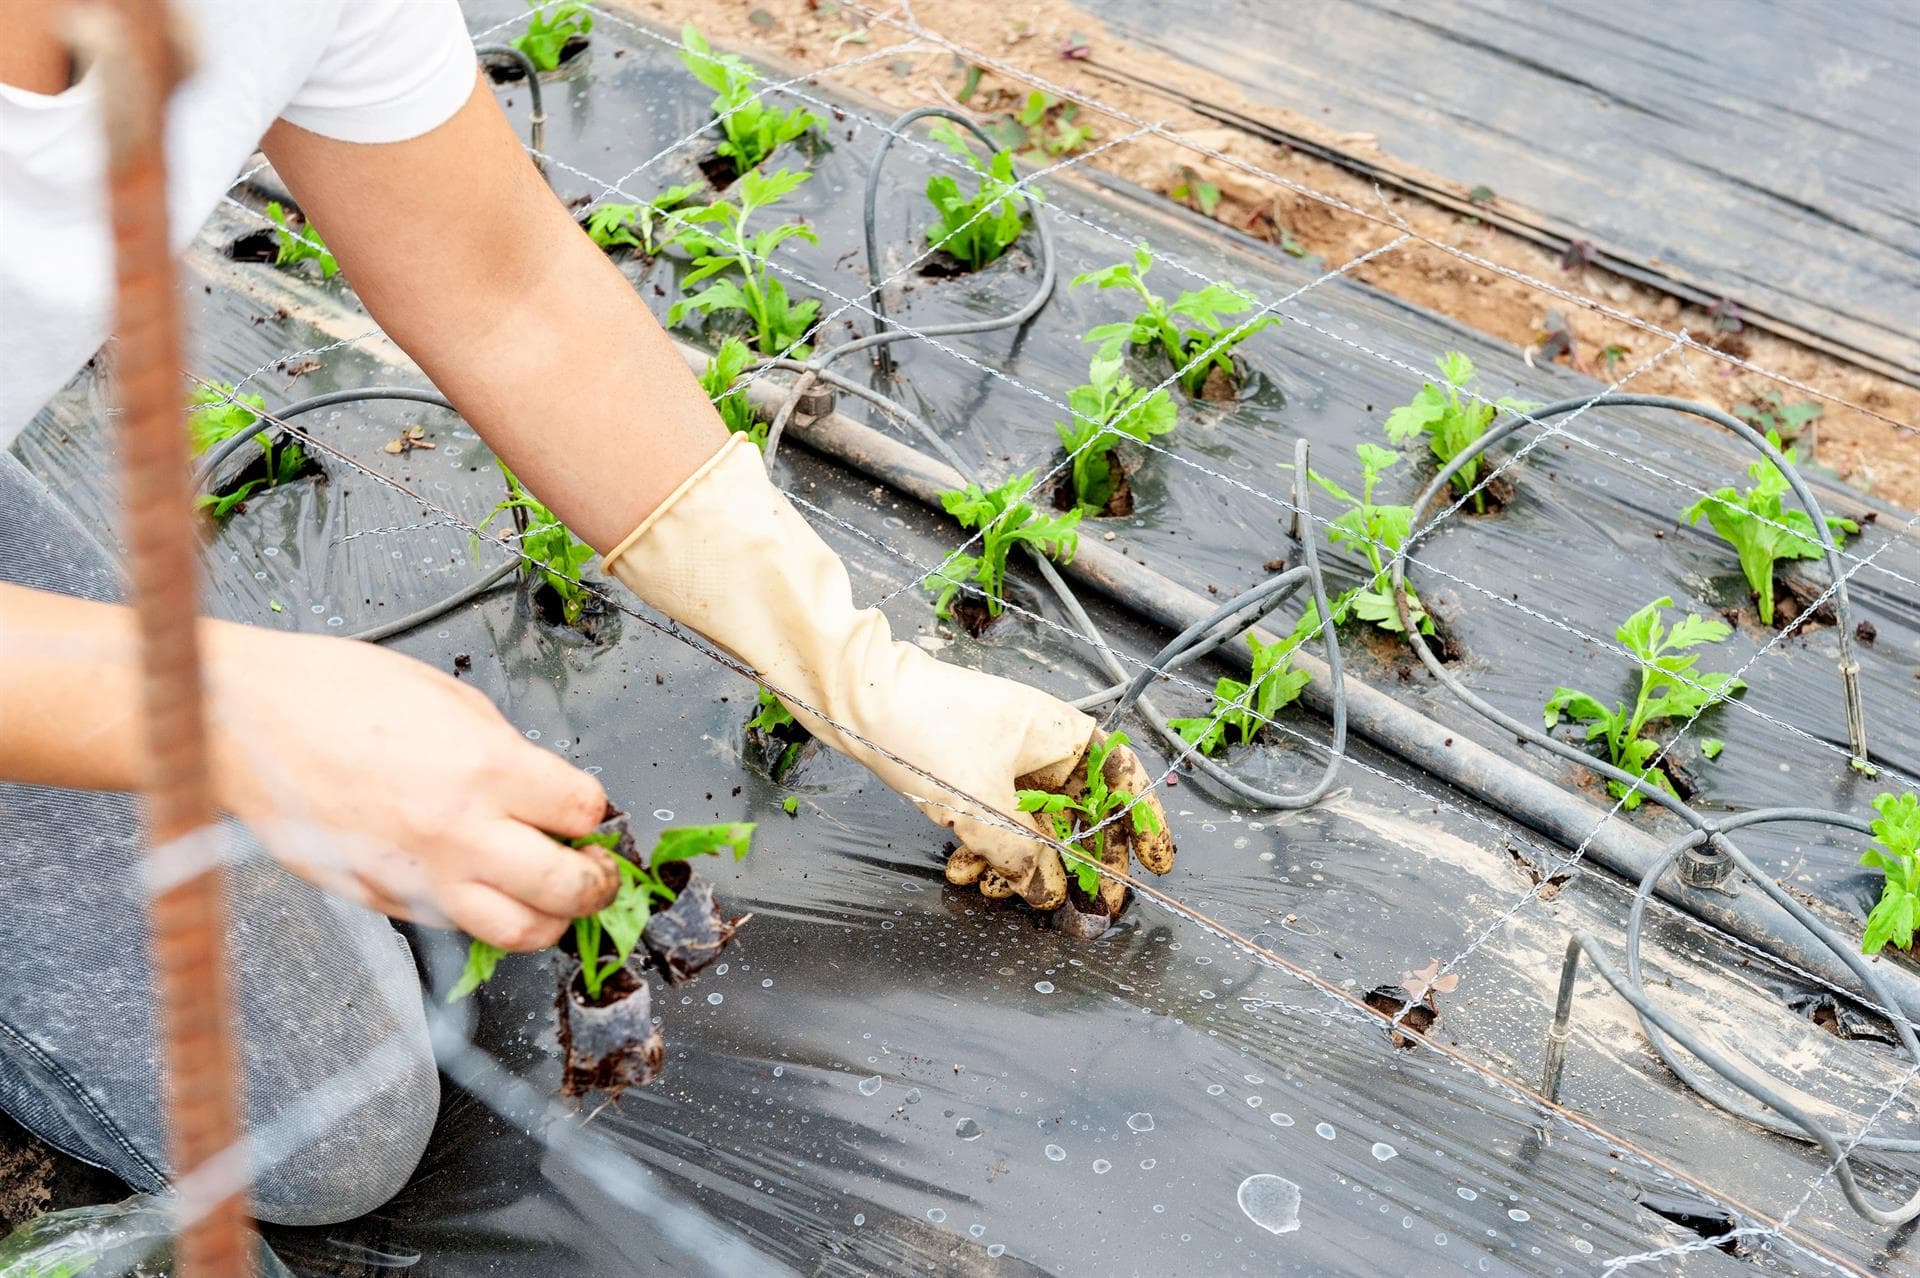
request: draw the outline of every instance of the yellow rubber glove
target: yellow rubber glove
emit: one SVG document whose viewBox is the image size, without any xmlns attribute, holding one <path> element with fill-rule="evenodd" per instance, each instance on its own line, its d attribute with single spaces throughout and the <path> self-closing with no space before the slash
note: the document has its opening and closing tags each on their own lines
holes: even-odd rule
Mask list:
<svg viewBox="0 0 1920 1278">
<path fill-rule="evenodd" d="M 804 728 L 865 766 L 959 840 L 948 874 L 956 882 L 982 880 L 988 895 L 1016 892 L 1037 908 L 1053 908 L 1066 899 L 1066 876 L 1058 852 L 1019 831 L 1041 829 L 1017 809 L 1016 788 L 1066 790 L 1095 732 L 1092 719 L 1055 698 L 1016 682 L 942 663 L 912 644 L 894 641 L 882 612 L 854 607 L 848 575 L 840 560 L 768 478 L 758 451 L 744 435 L 735 435 L 604 559 L 607 570 L 651 606 L 697 631 L 763 676 Z M 1124 749 L 1108 762 L 1109 778 L 1130 765 L 1129 781 L 1144 788 L 1145 773 Z M 1172 843 L 1152 846 L 1156 873 L 1171 868 Z"/>
</svg>

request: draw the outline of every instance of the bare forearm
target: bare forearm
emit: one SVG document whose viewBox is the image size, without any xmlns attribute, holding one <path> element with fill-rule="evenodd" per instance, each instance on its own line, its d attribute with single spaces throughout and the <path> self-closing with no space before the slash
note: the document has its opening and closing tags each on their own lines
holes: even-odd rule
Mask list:
<svg viewBox="0 0 1920 1278">
<path fill-rule="evenodd" d="M 421 139 L 383 146 L 343 145 L 283 124 L 268 137 L 269 152 L 303 207 L 321 227 L 371 313 L 529 486 L 586 541 L 604 552 L 619 541 L 721 445 L 726 434 L 705 394 L 628 282 L 582 234 L 526 156 L 483 85 L 455 118 Z"/>
<path fill-rule="evenodd" d="M 126 609 L 0 583 L 0 749 L 0 777 L 13 782 L 90 789 L 132 790 L 139 785 L 137 652 L 131 614 Z"/>
</svg>

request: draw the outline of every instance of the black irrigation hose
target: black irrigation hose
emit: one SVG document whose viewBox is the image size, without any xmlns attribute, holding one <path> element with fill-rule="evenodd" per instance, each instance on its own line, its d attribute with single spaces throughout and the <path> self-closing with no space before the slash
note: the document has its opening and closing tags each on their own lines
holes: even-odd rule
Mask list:
<svg viewBox="0 0 1920 1278">
<path fill-rule="evenodd" d="M 270 442 L 276 434 L 285 434 L 278 423 L 324 408 L 351 403 L 382 400 L 411 401 L 455 411 L 451 403 L 436 391 L 405 387 L 372 387 L 325 392 L 299 400 L 275 412 L 276 420 L 260 419 L 253 430 L 245 430 L 220 442 L 201 457 L 192 477 L 196 492 L 210 492 L 220 466 L 252 441 Z M 508 561 L 446 598 L 347 637 L 372 642 L 405 633 L 492 591 L 520 566 L 518 561 Z"/>
<path fill-rule="evenodd" d="M 515 62 L 523 73 L 530 97 L 529 142 L 535 167 L 544 175 L 545 129 L 547 117 L 544 110 L 543 93 L 538 70 L 526 53 L 511 45 L 500 42 L 476 46 L 475 53 L 481 59 L 500 58 Z"/>
<path fill-rule="evenodd" d="M 1873 1136 L 1866 1127 L 1845 1142 L 1812 1116 L 1798 1101 L 1743 1061 L 1718 1050 L 1651 1001 L 1645 990 L 1640 951 L 1646 908 L 1657 879 L 1675 862 L 1711 840 L 1721 843 L 1720 851 L 1855 973 L 1873 997 L 1890 1006 L 1891 997 L 1873 966 L 1847 940 L 1826 927 L 1723 836 L 1733 828 L 1780 822 L 1807 822 L 1835 825 L 1871 834 L 1869 822 L 1846 814 L 1806 808 L 1759 809 L 1724 818 L 1675 841 L 1649 869 L 1637 887 L 1626 933 L 1626 973 L 1615 968 L 1594 936 L 1583 931 L 1570 938 L 1563 965 L 1554 1019 L 1549 1033 L 1540 1094 L 1557 1104 L 1581 954 L 1633 1008 L 1658 1057 L 1674 1074 L 1711 1103 L 1766 1130 L 1817 1145 L 1829 1156 L 1850 1206 L 1861 1216 L 1881 1226 L 1897 1226 L 1920 1217 L 1920 1191 L 1890 1211 L 1867 1200 L 1855 1177 L 1851 1157 L 1856 1148 L 1892 1153 L 1920 1153 L 1920 1138 Z M 1737 1090 L 1727 1093 L 1684 1062 L 1672 1049 L 1669 1037 Z M 1902 1046 L 1920 1071 L 1920 1043 L 1906 1020 L 1894 1016 L 1893 1023 Z M 1761 1103 L 1758 1108 L 1747 1103 L 1743 1095 Z"/>
</svg>

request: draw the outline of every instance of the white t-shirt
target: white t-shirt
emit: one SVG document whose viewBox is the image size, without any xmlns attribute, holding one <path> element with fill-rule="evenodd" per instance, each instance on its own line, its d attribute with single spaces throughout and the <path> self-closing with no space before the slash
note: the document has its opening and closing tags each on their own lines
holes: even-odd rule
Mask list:
<svg viewBox="0 0 1920 1278">
<path fill-rule="evenodd" d="M 168 131 L 170 234 L 176 251 L 186 248 L 276 118 L 343 142 L 382 143 L 417 137 L 449 119 L 467 100 L 475 84 L 475 56 L 456 0 L 172 0 L 193 33 L 198 69 L 173 98 Z M 5 447 L 104 342 L 111 324 L 113 267 L 96 71 L 55 96 L 0 84 L 0 447 Z"/>
</svg>

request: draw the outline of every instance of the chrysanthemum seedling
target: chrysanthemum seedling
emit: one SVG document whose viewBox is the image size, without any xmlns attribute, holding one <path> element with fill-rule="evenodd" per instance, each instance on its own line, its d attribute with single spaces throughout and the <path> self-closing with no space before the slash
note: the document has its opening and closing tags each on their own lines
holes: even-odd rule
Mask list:
<svg viewBox="0 0 1920 1278">
<path fill-rule="evenodd" d="M 216 445 L 256 427 L 266 406 L 263 396 L 251 393 L 235 395 L 232 383 L 213 383 L 195 387 L 188 400 L 188 427 L 191 449 L 197 457 Z M 264 455 L 264 474 L 248 479 L 224 493 L 199 495 L 198 508 L 209 511 L 214 519 L 224 519 L 238 506 L 260 490 L 285 484 L 299 477 L 310 466 L 301 444 L 291 440 L 276 443 L 269 431 L 256 437 Z"/>
<path fill-rule="evenodd" d="M 1204 754 L 1213 755 L 1228 744 L 1227 732 L 1237 732 L 1237 744 L 1248 744 L 1281 709 L 1297 700 L 1312 678 L 1307 671 L 1293 668 L 1292 660 L 1300 645 L 1319 632 L 1320 622 L 1317 606 L 1311 602 L 1289 636 L 1269 645 L 1250 632 L 1246 636 L 1253 655 L 1249 682 L 1223 677 L 1216 682 L 1211 712 L 1205 717 L 1171 719 L 1168 726 Z"/>
<path fill-rule="evenodd" d="M 1215 184 L 1205 181 L 1190 166 L 1180 166 L 1177 171 L 1180 180 L 1168 189 L 1169 198 L 1184 203 L 1206 216 L 1213 216 L 1223 195 Z"/>
<path fill-rule="evenodd" d="M 595 594 L 577 580 L 595 551 L 579 539 L 553 513 L 521 484 L 505 463 L 495 459 L 508 485 L 508 496 L 494 506 L 475 531 L 474 544 L 477 552 L 479 535 L 499 514 L 512 513 L 517 530 L 516 539 L 523 554 L 522 571 L 531 580 L 541 580 L 556 593 L 566 625 L 577 625 Z"/>
<path fill-rule="evenodd" d="M 806 172 L 781 169 L 767 176 L 754 169 L 744 174 L 738 186 L 739 204 L 723 201 L 687 211 L 681 217 L 688 225 L 675 238 L 693 257 L 693 268 L 681 281 L 683 293 L 717 276 L 733 273 L 729 278 L 716 279 L 694 295 L 676 300 L 669 309 L 668 324 L 677 324 L 688 311 L 709 315 L 730 309 L 742 312 L 752 327 L 755 344 L 762 355 L 805 359 L 810 348 L 800 340 L 810 328 L 820 307 L 816 298 L 794 303 L 768 264 L 769 255 L 782 243 L 796 238 L 817 244 L 816 232 L 804 225 L 784 224 L 750 234 L 746 225 L 754 213 L 791 193 L 810 177 Z"/>
<path fill-rule="evenodd" d="M 1637 777 L 1640 784 L 1631 788 L 1617 781 L 1608 781 L 1608 791 L 1630 811 L 1640 806 L 1643 786 L 1655 784 L 1670 794 L 1677 794 L 1667 775 L 1654 769 L 1653 760 L 1663 750 L 1660 742 L 1643 734 L 1654 722 L 1677 719 L 1691 722 L 1711 704 L 1731 698 L 1747 686 L 1731 674 L 1697 671 L 1700 654 L 1688 650 L 1724 640 L 1732 631 L 1725 622 L 1691 613 L 1667 629 L 1660 610 L 1674 605 L 1671 597 L 1661 597 L 1632 615 L 1616 631 L 1616 639 L 1640 661 L 1638 687 L 1631 709 L 1619 702 L 1611 708 L 1593 695 L 1560 686 L 1544 706 L 1544 721 L 1549 730 L 1564 718 L 1587 724 L 1586 741 L 1603 740 L 1612 765 Z"/>
<path fill-rule="evenodd" d="M 974 270 L 996 260 L 1017 240 L 1024 226 L 1024 206 L 1042 199 L 1037 191 L 1017 187 L 1011 150 L 1002 148 L 983 163 L 974 153 L 963 134 L 947 120 L 935 120 L 929 133 L 967 163 L 979 177 L 979 184 L 971 195 L 963 194 L 956 178 L 941 171 L 930 177 L 925 192 L 938 217 L 927 229 L 928 242 Z"/>
<path fill-rule="evenodd" d="M 626 204 L 600 204 L 590 213 L 585 224 L 587 234 L 597 246 L 609 252 L 617 248 L 629 248 L 642 257 L 651 258 L 670 240 L 671 236 L 656 236 L 656 232 L 667 220 L 660 215 L 681 205 L 701 191 L 697 184 L 682 184 L 668 188 L 647 202 Z"/>
<path fill-rule="evenodd" d="M 1802 434 L 1817 423 L 1824 413 L 1824 406 L 1813 401 L 1788 403 L 1779 389 L 1770 387 L 1731 409 L 1735 415 L 1763 433 L 1775 434 L 1788 443 L 1796 443 Z"/>
<path fill-rule="evenodd" d="M 772 758 L 768 770 L 775 782 L 782 781 L 800 757 L 810 735 L 783 703 L 763 685 L 756 688 L 756 711 L 744 725 L 751 741 L 756 736 L 769 747 L 766 753 L 771 757 L 773 747 L 778 746 L 779 754 Z"/>
<path fill-rule="evenodd" d="M 1016 794 L 1019 811 L 1044 814 L 1055 839 L 1065 844 L 1079 832 L 1092 831 L 1081 858 L 1063 857 L 1063 862 L 1084 895 L 1097 898 L 1100 887 L 1100 867 L 1106 857 L 1106 819 L 1123 809 L 1137 834 L 1160 834 L 1162 823 L 1149 803 L 1135 803 L 1137 796 L 1125 789 L 1110 787 L 1105 775 L 1106 759 L 1129 742 L 1125 732 L 1114 732 L 1089 744 L 1085 762 L 1084 789 L 1078 798 L 1050 791 L 1022 790 Z"/>
<path fill-rule="evenodd" d="M 331 279 L 339 272 L 339 264 L 310 220 L 303 220 L 298 229 L 291 224 L 285 209 L 278 201 L 271 201 L 266 208 L 266 215 L 276 228 L 274 232 L 276 247 L 274 265 L 291 267 L 308 260 L 315 261 L 324 279 Z"/>
<path fill-rule="evenodd" d="M 1874 954 L 1890 943 L 1901 949 L 1912 949 L 1916 930 L 1920 928 L 1920 800 L 1912 792 L 1897 796 L 1885 792 L 1873 801 L 1881 818 L 1871 823 L 1878 845 L 1862 855 L 1859 864 L 1880 870 L 1884 877 L 1880 899 L 1868 916 L 1862 942 L 1862 953 Z"/>
<path fill-rule="evenodd" d="M 1025 148 L 1021 158 L 1036 164 L 1071 155 L 1085 148 L 1094 138 L 1094 130 L 1077 122 L 1078 106 L 1037 90 L 1029 93 L 1020 111 L 1010 117 L 1011 132 L 1016 136 L 1024 135 Z"/>
<path fill-rule="evenodd" d="M 982 530 L 980 555 L 956 552 L 922 582 L 923 587 L 937 593 L 935 611 L 942 619 L 953 620 L 952 604 L 964 585 L 971 580 L 984 592 L 986 614 L 989 618 L 1001 615 L 1007 558 L 1014 545 L 1025 544 L 1063 563 L 1071 560 L 1077 548 L 1078 510 L 1062 515 L 1041 516 L 1022 497 L 1032 486 L 1033 472 L 1014 476 L 993 490 L 983 490 L 976 484 L 942 494 L 942 507 L 965 528 Z"/>
<path fill-rule="evenodd" d="M 747 856 L 755 826 L 750 822 L 663 829 L 650 856 L 641 864 L 618 853 L 619 836 L 611 832 L 599 832 L 568 841 L 574 847 L 598 846 L 606 850 L 620 874 L 620 884 L 613 902 L 600 911 L 573 919 L 572 942 L 581 965 L 582 989 L 589 1000 L 598 1000 L 608 979 L 628 962 L 657 905 L 672 905 L 678 894 L 660 877 L 663 864 L 730 849 L 736 861 Z M 482 940 L 472 939 L 464 972 L 447 996 L 448 1003 L 464 998 L 492 977 L 505 951 Z"/>
<path fill-rule="evenodd" d="M 701 385 L 715 405 L 723 423 L 731 433 L 745 434 L 764 451 L 768 424 L 760 419 L 744 389 L 736 389 L 739 378 L 756 360 L 754 353 L 738 338 L 727 338 L 699 376 Z"/>
<path fill-rule="evenodd" d="M 1476 375 L 1471 360 L 1460 352 L 1447 352 L 1436 361 L 1444 382 L 1426 382 L 1410 403 L 1392 411 L 1385 421 L 1385 432 L 1393 444 L 1407 446 L 1424 434 L 1433 456 L 1444 466 L 1487 430 L 1497 411 L 1526 412 L 1540 406 L 1532 402 L 1503 397 L 1490 403 L 1461 394 Z M 1463 494 L 1474 489 L 1484 458 L 1474 457 L 1453 476 L 1452 484 Z M 1473 493 L 1474 511 L 1485 511 L 1485 491 Z"/>
<path fill-rule="evenodd" d="M 683 26 L 680 59 L 697 80 L 717 93 L 712 104 L 725 138 L 716 148 L 717 154 L 732 161 L 736 175 L 743 176 L 781 145 L 824 126 L 824 119 L 805 107 L 776 108 L 754 86 L 759 74 L 751 64 L 732 54 L 716 54 L 691 21 Z"/>
<path fill-rule="evenodd" d="M 1736 549 L 1744 575 L 1754 595 L 1761 621 L 1772 626 L 1775 612 L 1775 564 L 1786 560 L 1819 558 L 1825 553 L 1810 515 L 1798 506 L 1787 507 L 1782 499 L 1791 491 L 1784 473 L 1767 457 L 1758 458 L 1747 470 L 1755 484 L 1743 492 L 1727 485 L 1681 511 L 1681 517 L 1692 526 L 1704 515 L 1718 534 Z M 1860 530 L 1855 520 L 1835 516 L 1824 517 L 1836 546 L 1844 545 L 1845 537 Z M 1796 459 L 1795 449 L 1782 446 L 1780 434 L 1771 431 L 1767 437 L 1791 465 Z"/>
<path fill-rule="evenodd" d="M 1131 320 L 1098 326 L 1087 333 L 1086 340 L 1099 343 L 1102 354 L 1117 354 L 1126 346 L 1158 346 L 1179 374 L 1179 384 L 1189 396 L 1198 397 L 1216 371 L 1230 389 L 1237 379 L 1233 361 L 1234 348 L 1254 334 L 1281 321 L 1267 312 L 1234 323 L 1228 321 L 1255 308 L 1256 298 L 1227 284 L 1213 283 L 1202 289 L 1182 293 L 1169 305 L 1146 285 L 1145 278 L 1154 262 L 1149 247 L 1143 243 L 1136 247 L 1133 260 L 1077 276 L 1070 287 L 1092 283 L 1103 289 L 1120 287 L 1130 289 L 1139 297 L 1145 309 Z"/>
<path fill-rule="evenodd" d="M 1070 422 L 1055 422 L 1056 431 L 1071 460 L 1070 481 L 1076 508 L 1098 514 L 1107 510 L 1115 495 L 1120 476 L 1113 452 L 1125 439 L 1141 443 L 1174 430 L 1178 418 L 1171 396 L 1163 389 L 1136 388 L 1123 371 L 1120 353 L 1105 348 L 1090 361 L 1089 382 L 1069 393 Z"/>
<path fill-rule="evenodd" d="M 1374 495 L 1380 476 L 1400 460 L 1398 452 L 1362 442 L 1355 449 L 1362 468 L 1362 494 L 1357 497 L 1319 472 L 1309 469 L 1309 479 L 1350 508 L 1328 524 L 1329 540 L 1364 555 L 1373 571 L 1367 582 L 1346 591 L 1331 606 L 1334 623 L 1341 624 L 1354 615 L 1392 633 L 1404 631 L 1388 572 L 1388 559 L 1401 551 L 1410 535 L 1412 512 L 1411 506 L 1375 504 Z M 1433 634 L 1433 621 L 1411 588 L 1407 587 L 1409 612 L 1423 634 Z"/>
<path fill-rule="evenodd" d="M 578 37 L 584 39 L 592 29 L 593 17 L 581 3 L 559 3 L 543 8 L 544 0 L 528 0 L 529 7 L 535 11 L 528 16 L 528 29 L 524 34 L 510 39 L 508 43 L 521 51 L 538 71 L 552 71 L 559 66 L 563 51 L 569 40 Z"/>
</svg>

